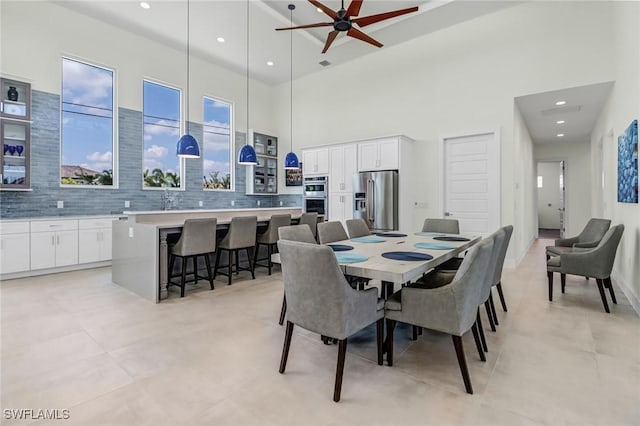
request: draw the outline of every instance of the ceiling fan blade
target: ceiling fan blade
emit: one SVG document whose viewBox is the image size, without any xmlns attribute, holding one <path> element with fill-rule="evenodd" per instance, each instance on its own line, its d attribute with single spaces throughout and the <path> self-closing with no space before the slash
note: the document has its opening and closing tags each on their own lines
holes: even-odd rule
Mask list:
<svg viewBox="0 0 640 426">
<path fill-rule="evenodd" d="M 361 40 L 371 44 L 377 47 L 381 47 L 384 45 L 361 31 L 353 27 L 347 31 L 347 35 Z"/>
<path fill-rule="evenodd" d="M 346 16 L 352 17 L 353 16 L 358 16 L 361 6 L 362 6 L 363 0 L 352 0 L 346 12 Z"/>
<path fill-rule="evenodd" d="M 322 10 L 322 11 L 333 19 L 337 19 L 338 18 L 338 14 L 333 10 L 324 5 L 318 1 L 316 0 L 308 0 L 309 2 L 318 8 Z"/>
<path fill-rule="evenodd" d="M 322 52 L 324 55 L 329 48 L 331 44 L 332 44 L 339 32 L 335 30 L 329 33 L 323 50 Z"/>
<path fill-rule="evenodd" d="M 334 24 L 330 22 L 331 23 L 320 23 L 310 24 L 292 27 L 278 28 L 274 29 L 277 31 L 286 30 L 300 29 L 305 28 L 310 28 L 327 26 L 331 26 Z"/>
<path fill-rule="evenodd" d="M 387 12 L 379 14 L 358 18 L 353 19 L 352 21 L 362 27 L 378 22 L 398 16 L 418 11 L 419 7 L 415 7 Z"/>
</svg>

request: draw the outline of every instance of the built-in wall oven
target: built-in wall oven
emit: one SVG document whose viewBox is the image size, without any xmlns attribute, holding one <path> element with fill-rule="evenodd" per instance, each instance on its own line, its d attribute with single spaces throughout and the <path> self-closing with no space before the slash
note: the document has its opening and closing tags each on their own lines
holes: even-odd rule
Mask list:
<svg viewBox="0 0 640 426">
<path fill-rule="evenodd" d="M 304 177 L 303 182 L 304 212 L 314 212 L 324 216 L 326 221 L 326 219 L 328 212 L 327 198 L 328 194 L 328 176 L 317 176 L 313 177 Z"/>
</svg>

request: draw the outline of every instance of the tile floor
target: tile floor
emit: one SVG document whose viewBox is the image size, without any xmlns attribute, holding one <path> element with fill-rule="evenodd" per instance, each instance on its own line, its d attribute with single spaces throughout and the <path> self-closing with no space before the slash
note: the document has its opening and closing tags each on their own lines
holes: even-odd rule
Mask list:
<svg viewBox="0 0 640 426">
<path fill-rule="evenodd" d="M 203 285 L 188 288 L 188 296 L 181 300 L 173 290 L 170 299 L 156 306 L 111 283 L 110 267 L 3 282 L 1 288 L 2 350 L 1 408 L 69 409 L 70 420 L 39 421 L 35 424 L 94 425 L 583 425 L 640 425 L 640 320 L 620 290 L 611 314 L 604 313 L 594 281 L 568 276 L 567 293 L 562 296 L 557 284 L 554 303 L 548 303 L 543 247 L 548 241 L 538 240 L 518 268 L 505 270 L 503 281 L 509 312 L 498 311 L 500 323 L 497 333 L 486 331 L 489 347 L 487 363 L 480 363 L 470 334 L 464 338 L 475 395 L 465 394 L 450 336 L 427 331 L 416 343 L 408 339 L 410 328 L 401 326 L 396 333 L 396 360 L 393 368 L 375 364 L 375 328 L 367 329 L 350 340 L 341 403 L 332 403 L 337 346 L 323 346 L 318 336 L 298 328 L 293 338 L 286 375 L 277 374 L 284 332 L 277 322 L 283 290 L 279 272 L 268 278 L 262 268 L 253 282 L 245 272 L 230 288 L 218 279 L 213 293 Z M 7 420 L 3 411 L 1 424 L 25 424 L 33 422 Z"/>
</svg>

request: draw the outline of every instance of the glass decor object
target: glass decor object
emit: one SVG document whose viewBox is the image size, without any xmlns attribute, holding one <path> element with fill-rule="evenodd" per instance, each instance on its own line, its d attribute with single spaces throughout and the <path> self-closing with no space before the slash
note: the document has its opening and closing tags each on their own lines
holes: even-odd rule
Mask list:
<svg viewBox="0 0 640 426">
<path fill-rule="evenodd" d="M 19 94 L 15 86 L 10 86 L 8 91 L 7 92 L 7 99 L 14 102 L 17 102 L 19 98 Z"/>
</svg>

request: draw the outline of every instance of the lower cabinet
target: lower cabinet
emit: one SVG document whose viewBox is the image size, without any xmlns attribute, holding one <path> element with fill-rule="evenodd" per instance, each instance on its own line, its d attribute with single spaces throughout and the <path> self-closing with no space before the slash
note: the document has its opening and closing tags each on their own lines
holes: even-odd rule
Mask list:
<svg viewBox="0 0 640 426">
<path fill-rule="evenodd" d="M 66 230 L 68 231 L 31 232 L 31 270 L 73 265 L 78 263 L 78 230 Z"/>
<path fill-rule="evenodd" d="M 328 220 L 333 221 L 340 221 L 344 223 L 347 220 L 353 218 L 353 193 L 341 193 L 337 194 L 330 194 L 329 199 L 329 204 L 328 208 L 329 212 L 329 216 Z"/>
<path fill-rule="evenodd" d="M 81 219 L 79 222 L 79 263 L 88 263 L 111 260 L 112 256 L 112 219 Z"/>
<path fill-rule="evenodd" d="M 29 222 L 11 222 L 2 224 L 0 230 L 0 270 L 3 274 L 27 271 L 30 269 L 30 245 Z"/>
</svg>

